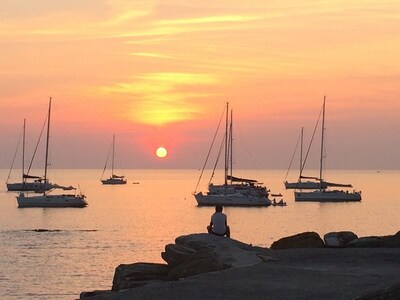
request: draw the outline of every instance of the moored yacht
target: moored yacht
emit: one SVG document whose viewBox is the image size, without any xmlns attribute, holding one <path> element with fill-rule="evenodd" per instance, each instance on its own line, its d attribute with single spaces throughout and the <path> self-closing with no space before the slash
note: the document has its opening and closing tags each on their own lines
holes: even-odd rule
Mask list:
<svg viewBox="0 0 400 300">
<path fill-rule="evenodd" d="M 116 185 L 125 184 L 127 183 L 127 179 L 126 181 L 125 176 L 119 175 L 115 175 L 114 173 L 115 153 L 115 135 L 113 135 L 112 148 L 112 156 L 111 171 L 111 175 L 109 178 L 105 179 L 101 179 L 101 182 L 106 185 Z M 109 157 L 107 157 L 107 158 L 104 169 L 103 168 L 102 178 L 107 167 Z"/>
<path fill-rule="evenodd" d="M 361 192 L 341 190 L 328 190 L 323 188 L 322 184 L 325 183 L 329 186 L 344 187 L 351 187 L 351 184 L 346 184 L 328 183 L 324 181 L 322 176 L 323 172 L 324 137 L 325 125 L 325 96 L 324 98 L 322 110 L 322 121 L 321 140 L 320 163 L 320 175 L 319 177 L 320 187 L 314 191 L 295 191 L 294 193 L 295 201 L 304 201 L 327 202 L 339 202 L 362 201 Z"/>
<path fill-rule="evenodd" d="M 234 206 L 267 206 L 271 205 L 271 201 L 268 199 L 269 191 L 268 189 L 256 180 L 250 179 L 240 178 L 232 176 L 232 111 L 231 114 L 230 125 L 228 130 L 228 113 L 229 105 L 227 102 L 226 109 L 226 120 L 224 144 L 225 152 L 225 167 L 224 184 L 216 184 L 210 183 L 208 186 L 208 191 L 205 195 L 202 192 L 194 193 L 195 198 L 199 206 L 200 205 L 211 206 L 215 205 Z"/>
<path fill-rule="evenodd" d="M 16 197 L 17 199 L 18 207 L 22 208 L 25 207 L 84 207 L 88 205 L 85 199 L 85 196 L 81 194 L 48 194 L 46 190 L 44 190 L 42 195 L 37 195 L 29 196 L 22 192 Z M 50 97 L 48 112 L 46 120 L 47 120 L 47 135 L 46 144 L 45 161 L 45 165 L 44 182 L 47 182 L 48 157 L 49 151 L 50 120 L 51 110 L 51 99 Z M 65 189 L 73 189 L 73 187 L 68 187 Z"/>
</svg>

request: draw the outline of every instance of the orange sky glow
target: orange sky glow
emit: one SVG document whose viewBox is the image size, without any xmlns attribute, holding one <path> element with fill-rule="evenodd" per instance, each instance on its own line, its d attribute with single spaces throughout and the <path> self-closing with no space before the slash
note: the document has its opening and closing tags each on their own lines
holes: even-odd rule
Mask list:
<svg viewBox="0 0 400 300">
<path fill-rule="evenodd" d="M 0 5 L 0 132 L 1 149 L 0 168 L 8 168 L 16 147 L 24 118 L 27 119 L 27 156 L 31 155 L 45 117 L 49 96 L 53 97 L 51 144 L 54 168 L 102 168 L 112 135 L 116 134 L 118 142 L 118 166 L 124 168 L 198 168 L 202 166 L 225 103 L 229 101 L 234 114 L 235 164 L 236 168 L 287 168 L 301 127 L 305 127 L 305 139 L 309 140 L 325 94 L 327 98 L 327 165 L 332 168 L 355 169 L 400 169 L 400 127 L 400 3 L 389 0 L 289 1 L 233 0 L 228 3 L 193 0 L 186 1 L 76 0 L 45 1 L 1 0 Z M 157 159 L 154 150 L 163 145 L 169 153 L 165 159 Z M 316 158 L 310 167 L 318 167 Z"/>
</svg>

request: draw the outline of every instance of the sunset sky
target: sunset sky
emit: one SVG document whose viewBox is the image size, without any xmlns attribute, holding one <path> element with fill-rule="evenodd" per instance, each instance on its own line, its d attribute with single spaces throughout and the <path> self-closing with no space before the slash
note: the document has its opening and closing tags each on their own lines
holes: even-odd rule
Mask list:
<svg viewBox="0 0 400 300">
<path fill-rule="evenodd" d="M 117 168 L 201 168 L 226 102 L 230 102 L 234 117 L 234 163 L 236 168 L 287 168 L 302 126 L 307 144 L 326 95 L 327 99 L 326 124 L 326 167 L 334 169 L 400 169 L 400 4 L 398 0 L 289 1 L 233 0 L 229 1 L 171 0 L 167 1 L 103 0 L 34 0 L 0 0 L 0 168 L 9 168 L 22 129 L 23 119 L 27 120 L 27 157 L 31 156 L 46 115 L 49 97 L 52 97 L 51 158 L 52 168 L 103 168 L 113 135 L 116 135 Z M 318 167 L 319 140 L 315 142 L 310 168 Z M 164 159 L 154 155 L 158 146 L 166 147 L 168 154 Z M 37 167 L 43 166 L 39 154 Z"/>
</svg>

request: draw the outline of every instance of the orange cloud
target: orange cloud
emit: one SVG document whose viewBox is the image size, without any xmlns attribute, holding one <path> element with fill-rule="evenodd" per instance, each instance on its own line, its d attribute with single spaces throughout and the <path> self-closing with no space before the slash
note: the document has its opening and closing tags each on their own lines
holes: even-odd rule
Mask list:
<svg viewBox="0 0 400 300">
<path fill-rule="evenodd" d="M 131 108 L 125 114 L 126 118 L 139 123 L 154 125 L 163 125 L 171 123 L 184 121 L 193 119 L 200 110 L 199 105 L 195 104 L 193 100 L 200 98 L 204 93 L 198 88 L 216 84 L 220 81 L 212 74 L 182 73 L 166 72 L 164 73 L 151 73 L 135 77 L 131 83 L 120 83 L 110 86 L 100 87 L 100 92 L 108 94 L 123 94 L 134 98 L 130 106 Z M 198 87 L 197 92 L 189 91 L 188 87 Z"/>
</svg>

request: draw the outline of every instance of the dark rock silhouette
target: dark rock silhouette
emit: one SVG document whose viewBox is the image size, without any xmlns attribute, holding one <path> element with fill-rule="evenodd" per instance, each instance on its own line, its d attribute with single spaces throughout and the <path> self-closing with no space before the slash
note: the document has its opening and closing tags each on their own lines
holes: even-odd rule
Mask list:
<svg viewBox="0 0 400 300">
<path fill-rule="evenodd" d="M 324 235 L 324 242 L 326 247 L 337 247 L 342 248 L 347 246 L 349 242 L 350 242 L 358 238 L 357 235 L 350 231 L 341 231 L 339 232 L 331 232 Z"/>
<path fill-rule="evenodd" d="M 135 263 L 131 264 L 123 264 L 118 266 L 115 271 L 112 288 L 113 291 L 118 291 L 123 289 L 132 288 L 139 286 L 142 286 L 148 284 L 156 282 L 154 281 L 166 280 L 169 269 L 166 264 L 150 263 Z"/>
<path fill-rule="evenodd" d="M 271 246 L 271 249 L 276 250 L 281 249 L 304 248 L 322 248 L 325 246 L 323 241 L 319 235 L 315 232 L 303 232 L 305 233 L 300 233 L 292 236 L 286 237 L 274 242 Z"/>
<path fill-rule="evenodd" d="M 400 248 L 400 231 L 395 234 L 396 235 L 380 236 L 373 236 L 363 237 L 353 240 L 347 244 L 348 247 L 365 248 Z"/>
<path fill-rule="evenodd" d="M 276 279 L 286 287 L 290 279 L 295 289 L 299 282 L 311 284 L 307 277 L 313 277 L 314 290 L 296 290 L 304 296 L 311 296 L 315 291 L 319 298 L 326 294 L 326 282 L 342 285 L 343 276 L 354 283 L 343 286 L 352 300 L 355 295 L 362 295 L 360 299 L 391 299 L 399 299 L 400 289 L 398 285 L 392 286 L 396 282 L 399 260 L 398 250 L 389 248 L 400 248 L 400 231 L 394 235 L 384 236 L 357 237 L 351 230 L 324 234 L 325 243 L 316 232 L 304 232 L 278 240 L 271 245 L 271 249 L 253 246 L 228 238 L 207 234 L 193 234 L 177 237 L 174 244 L 167 244 L 161 256 L 168 264 L 144 263 L 123 264 L 116 268 L 111 291 L 81 292 L 80 298 L 94 297 L 96 299 L 120 299 L 122 293 L 127 295 L 124 299 L 131 299 L 129 288 L 142 298 L 151 288 L 158 297 L 166 296 L 161 291 L 166 286 L 170 287 L 170 297 L 165 299 L 175 299 L 172 287 L 180 278 L 200 278 L 190 276 L 196 275 L 218 277 L 227 284 L 236 277 L 240 278 L 240 297 L 252 296 L 254 288 L 262 288 L 269 292 L 274 291 L 279 299 L 288 295 L 284 289 L 276 290 Z M 189 288 L 186 296 L 193 296 L 193 290 Z M 193 298 L 202 299 L 205 294 L 201 293 Z M 208 285 L 216 287 L 214 283 L 205 279 Z M 284 280 L 280 282 L 279 275 L 282 271 Z M 219 296 L 212 294 L 215 299 L 222 297 L 223 290 Z M 366 279 L 369 283 L 368 288 L 364 289 Z M 376 279 L 378 274 L 385 284 Z M 333 288 L 330 292 L 336 295 L 337 290 Z M 363 276 L 351 276 L 354 272 Z M 242 276 L 236 274 L 245 274 L 245 284 Z M 275 283 L 269 285 L 267 279 Z M 370 248 L 372 249 L 353 249 L 355 248 Z M 339 251 L 333 248 L 344 248 Z M 375 271 L 371 274 L 371 266 Z"/>
</svg>

